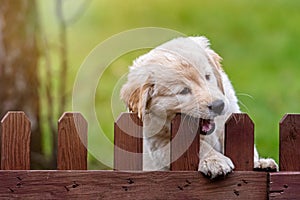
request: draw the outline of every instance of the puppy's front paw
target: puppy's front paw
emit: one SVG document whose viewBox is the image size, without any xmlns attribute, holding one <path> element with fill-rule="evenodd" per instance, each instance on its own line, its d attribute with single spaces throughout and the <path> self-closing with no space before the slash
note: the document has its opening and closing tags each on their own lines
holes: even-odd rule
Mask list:
<svg viewBox="0 0 300 200">
<path fill-rule="evenodd" d="M 234 166 L 231 160 L 227 157 L 222 154 L 215 154 L 215 155 L 207 157 L 204 159 L 200 160 L 199 166 L 198 170 L 204 174 L 204 175 L 208 176 L 212 179 L 218 176 L 224 176 L 230 173 L 231 173 L 234 168 Z"/>
<path fill-rule="evenodd" d="M 273 159 L 269 158 L 260 158 L 259 160 L 254 162 L 254 169 L 260 171 L 278 171 L 278 166 L 277 164 Z"/>
</svg>

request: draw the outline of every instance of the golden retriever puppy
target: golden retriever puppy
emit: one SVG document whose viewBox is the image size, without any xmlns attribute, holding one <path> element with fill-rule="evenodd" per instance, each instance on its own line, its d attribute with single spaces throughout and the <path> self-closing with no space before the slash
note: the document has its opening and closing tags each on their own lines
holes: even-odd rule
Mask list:
<svg viewBox="0 0 300 200">
<path fill-rule="evenodd" d="M 135 60 L 128 75 L 128 81 L 123 86 L 121 90 L 121 98 L 126 104 L 130 111 L 137 113 L 143 122 L 144 148 L 143 161 L 143 170 L 169 170 L 170 161 L 170 127 L 171 121 L 177 113 L 183 113 L 187 115 L 202 119 L 202 127 L 200 141 L 200 160 L 198 170 L 212 178 L 230 173 L 234 169 L 234 165 L 231 160 L 223 154 L 224 148 L 224 123 L 231 113 L 239 113 L 240 111 L 234 90 L 227 76 L 220 65 L 221 57 L 211 49 L 208 39 L 204 37 L 187 37 L 174 39 L 161 45 Z M 278 166 L 273 159 L 260 159 L 255 148 L 255 155 L 254 160 L 256 168 L 277 170 Z"/>
</svg>

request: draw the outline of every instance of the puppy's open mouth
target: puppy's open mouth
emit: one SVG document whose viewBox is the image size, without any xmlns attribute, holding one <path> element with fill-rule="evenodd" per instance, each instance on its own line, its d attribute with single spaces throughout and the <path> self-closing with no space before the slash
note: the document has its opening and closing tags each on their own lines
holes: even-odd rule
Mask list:
<svg viewBox="0 0 300 200">
<path fill-rule="evenodd" d="M 215 124 L 213 120 L 211 119 L 201 119 L 200 121 L 200 125 L 201 129 L 200 130 L 200 134 L 205 135 L 209 135 L 214 132 L 215 128 Z"/>
</svg>

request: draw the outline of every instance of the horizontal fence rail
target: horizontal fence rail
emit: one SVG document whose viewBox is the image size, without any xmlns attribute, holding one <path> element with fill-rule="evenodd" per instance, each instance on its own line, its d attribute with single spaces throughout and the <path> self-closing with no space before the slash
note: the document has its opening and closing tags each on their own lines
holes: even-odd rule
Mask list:
<svg viewBox="0 0 300 200">
<path fill-rule="evenodd" d="M 200 148 L 199 120 L 195 119 L 191 120 L 188 116 L 178 114 L 173 120 L 171 126 L 171 157 L 173 161 L 170 167 L 171 171 L 141 172 L 143 164 L 142 158 L 143 146 L 143 124 L 136 114 L 123 112 L 114 124 L 115 136 L 114 140 L 115 148 L 114 164 L 115 171 L 87 170 L 87 141 L 88 123 L 80 113 L 66 112 L 58 121 L 58 133 L 57 170 L 30 170 L 30 122 L 24 112 L 8 112 L 1 122 L 1 142 L 0 198 L 19 198 L 48 199 L 83 198 L 116 199 L 212 199 L 277 199 L 300 199 L 300 152 L 299 148 L 300 142 L 300 114 L 289 114 L 284 116 L 279 125 L 280 135 L 280 153 L 279 158 L 280 172 L 274 172 L 270 173 L 253 171 L 254 124 L 247 114 L 233 114 L 227 121 L 225 125 L 225 154 L 232 159 L 236 167 L 234 172 L 230 175 L 212 180 L 197 172 L 199 160 L 198 153 Z M 190 143 L 188 149 L 180 149 L 181 145 L 185 146 Z"/>
<path fill-rule="evenodd" d="M 181 199 L 243 199 L 253 199 L 258 200 L 267 198 L 267 174 L 256 172 L 237 172 L 225 178 L 213 181 L 203 177 L 200 173 L 193 171 L 168 171 L 144 172 L 142 173 L 118 171 L 56 171 L 37 171 L 5 171 L 1 172 L 0 189 L 0 198 L 7 198 L 36 199 L 106 199 L 110 200 L 127 199 L 140 199 L 144 200 L 157 199 Z"/>
</svg>

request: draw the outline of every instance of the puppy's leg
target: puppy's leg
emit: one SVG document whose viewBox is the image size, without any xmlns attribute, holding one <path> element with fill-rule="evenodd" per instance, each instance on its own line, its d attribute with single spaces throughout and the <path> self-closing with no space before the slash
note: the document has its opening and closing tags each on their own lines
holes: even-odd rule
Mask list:
<svg viewBox="0 0 300 200">
<path fill-rule="evenodd" d="M 256 147 L 254 147 L 254 168 L 255 170 L 270 171 L 278 171 L 278 169 L 279 169 L 277 164 L 273 159 L 269 158 L 259 158 L 259 155 L 257 151 Z"/>
<path fill-rule="evenodd" d="M 234 165 L 230 159 L 214 149 L 206 142 L 202 140 L 201 139 L 200 146 L 201 144 L 200 155 L 200 160 L 198 170 L 203 173 L 203 174 L 212 178 L 212 179 L 218 176 L 223 176 L 227 174 L 231 173 L 234 168 Z"/>
</svg>

